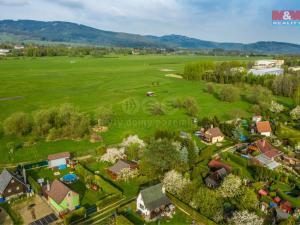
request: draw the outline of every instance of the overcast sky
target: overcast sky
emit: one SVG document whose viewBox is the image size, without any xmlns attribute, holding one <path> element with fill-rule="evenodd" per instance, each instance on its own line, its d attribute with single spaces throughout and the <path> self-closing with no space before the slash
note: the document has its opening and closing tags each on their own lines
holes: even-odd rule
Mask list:
<svg viewBox="0 0 300 225">
<path fill-rule="evenodd" d="M 259 41 L 280 41 L 296 43 L 300 44 L 300 26 L 288 27 L 276 26 L 272 26 L 271 21 L 271 14 L 272 10 L 280 10 L 285 9 L 296 10 L 300 10 L 300 0 L 0 0 L 0 19 L 30 19 L 48 21 L 65 21 L 74 22 L 106 30 L 127 32 L 130 33 L 160 35 L 171 34 L 178 34 L 206 40 L 226 42 L 238 42 L 249 43 Z"/>
</svg>

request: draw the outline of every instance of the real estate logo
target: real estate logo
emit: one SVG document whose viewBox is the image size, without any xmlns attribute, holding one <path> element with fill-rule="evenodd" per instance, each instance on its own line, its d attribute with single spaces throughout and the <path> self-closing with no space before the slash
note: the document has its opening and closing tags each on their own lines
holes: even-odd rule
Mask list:
<svg viewBox="0 0 300 225">
<path fill-rule="evenodd" d="M 272 24 L 275 25 L 291 26 L 295 26 L 300 25 L 300 10 L 273 10 L 272 13 Z"/>
</svg>

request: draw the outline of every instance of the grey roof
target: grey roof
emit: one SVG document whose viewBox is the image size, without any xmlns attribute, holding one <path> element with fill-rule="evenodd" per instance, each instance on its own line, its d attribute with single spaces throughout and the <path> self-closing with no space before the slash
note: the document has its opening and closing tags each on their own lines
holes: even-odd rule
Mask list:
<svg viewBox="0 0 300 225">
<path fill-rule="evenodd" d="M 222 180 L 225 176 L 226 178 L 227 172 L 225 168 L 222 168 L 216 171 L 216 172 L 218 176 L 219 176 Z"/>
<path fill-rule="evenodd" d="M 279 208 L 277 207 L 275 208 L 276 216 L 279 220 L 284 220 L 288 218 L 289 216 L 290 215 Z"/>
<path fill-rule="evenodd" d="M 219 185 L 219 183 L 210 176 L 209 175 L 206 179 L 205 177 L 205 182 L 207 186 L 218 187 Z"/>
<path fill-rule="evenodd" d="M 107 169 L 111 172 L 117 174 L 123 169 L 126 168 L 130 168 L 130 164 L 134 163 L 132 162 L 131 162 L 123 160 L 119 160 L 117 163 Z"/>
<path fill-rule="evenodd" d="M 167 205 L 171 203 L 168 197 L 163 193 L 162 188 L 163 188 L 161 183 L 158 184 L 145 189 L 140 192 L 145 206 L 148 210 L 153 210 L 162 206 L 163 205 Z"/>
<path fill-rule="evenodd" d="M 0 193 L 3 193 L 13 177 L 14 179 L 18 180 L 21 183 L 25 185 L 23 180 L 19 178 L 15 175 L 10 172 L 7 169 L 3 169 L 2 173 L 0 175 Z"/>
</svg>

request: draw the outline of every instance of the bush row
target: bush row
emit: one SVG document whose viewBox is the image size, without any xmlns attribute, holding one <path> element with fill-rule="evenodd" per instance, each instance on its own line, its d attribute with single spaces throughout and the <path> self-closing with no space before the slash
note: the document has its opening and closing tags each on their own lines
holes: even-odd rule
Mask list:
<svg viewBox="0 0 300 225">
<path fill-rule="evenodd" d="M 83 207 L 80 208 L 75 210 L 68 214 L 64 217 L 64 224 L 67 225 L 68 225 L 75 221 L 80 219 L 85 218 L 86 213 L 86 209 Z"/>
</svg>

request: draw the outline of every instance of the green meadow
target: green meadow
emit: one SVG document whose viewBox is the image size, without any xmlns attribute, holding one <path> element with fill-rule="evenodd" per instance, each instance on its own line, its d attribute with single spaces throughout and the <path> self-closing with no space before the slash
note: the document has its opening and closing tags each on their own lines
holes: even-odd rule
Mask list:
<svg viewBox="0 0 300 225">
<path fill-rule="evenodd" d="M 223 120 L 232 119 L 235 115 L 237 109 L 245 115 L 249 115 L 250 104 L 241 100 L 233 103 L 222 102 L 214 95 L 205 92 L 205 83 L 198 81 L 190 81 L 166 76 L 166 74 L 182 74 L 185 62 L 205 60 L 223 61 L 230 60 L 250 60 L 245 57 L 191 56 L 168 56 L 149 55 L 145 56 L 113 56 L 101 58 L 83 57 L 72 58 L 68 57 L 34 58 L 17 58 L 0 61 L 0 123 L 14 112 L 33 112 L 40 109 L 67 103 L 72 104 L 82 111 L 92 115 L 98 107 L 111 108 L 115 114 L 108 132 L 102 134 L 105 145 L 117 143 L 127 134 L 137 134 L 141 137 L 151 136 L 155 130 L 165 128 L 177 131 L 184 130 L 189 131 L 193 129 L 191 119 L 184 110 L 176 110 L 171 107 L 171 102 L 177 98 L 193 97 L 197 100 L 199 108 L 199 117 L 208 116 L 217 116 Z M 46 142 L 41 140 L 34 146 L 19 148 L 12 158 L 8 155 L 7 142 L 12 141 L 24 141 L 19 138 L 0 135 L 0 163 L 13 163 L 23 161 L 29 161 L 45 159 L 48 154 L 63 151 L 69 151 L 84 155 L 96 148 L 99 144 L 92 144 L 87 141 L 66 141 Z M 163 102 L 167 107 L 167 114 L 159 116 L 153 116 L 149 111 L 149 106 L 154 102 Z M 156 92 L 154 97 L 145 97 L 148 91 Z"/>
</svg>

